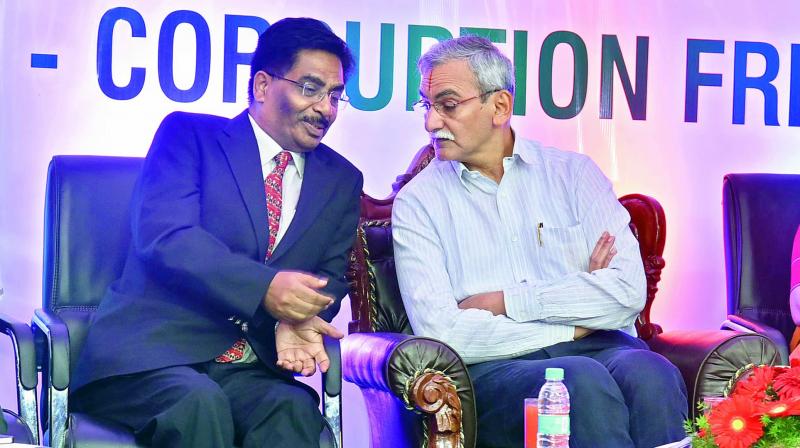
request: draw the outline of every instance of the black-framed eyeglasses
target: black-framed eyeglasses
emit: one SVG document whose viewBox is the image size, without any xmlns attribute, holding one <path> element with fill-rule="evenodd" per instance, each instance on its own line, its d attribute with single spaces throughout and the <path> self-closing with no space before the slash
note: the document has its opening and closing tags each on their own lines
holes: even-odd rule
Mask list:
<svg viewBox="0 0 800 448">
<path fill-rule="evenodd" d="M 327 96 L 329 99 L 331 106 L 339 110 L 343 110 L 349 102 L 349 99 L 342 90 L 330 90 L 326 91 L 316 84 L 308 81 L 303 83 L 267 72 L 271 76 L 278 79 L 289 82 L 300 88 L 302 96 L 316 103 L 320 101 Z"/>
<path fill-rule="evenodd" d="M 431 102 L 425 99 L 421 99 L 412 105 L 412 106 L 415 111 L 427 114 L 432 108 L 440 115 L 448 117 L 453 117 L 459 105 L 477 98 L 481 98 L 500 91 L 504 89 L 495 89 L 490 91 L 482 93 L 478 95 L 458 101 L 454 99 L 448 99 L 441 101 Z"/>
</svg>

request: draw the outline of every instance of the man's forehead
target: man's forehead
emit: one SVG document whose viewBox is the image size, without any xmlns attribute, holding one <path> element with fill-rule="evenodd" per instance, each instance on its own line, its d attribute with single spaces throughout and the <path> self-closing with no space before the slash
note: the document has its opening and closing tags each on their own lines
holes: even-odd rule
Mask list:
<svg viewBox="0 0 800 448">
<path fill-rule="evenodd" d="M 459 95 L 464 93 L 477 87 L 476 79 L 466 61 L 452 61 L 439 65 L 426 72 L 422 73 L 419 90 L 421 96 L 430 99 L 440 97 L 447 95 Z"/>
<path fill-rule="evenodd" d="M 337 56 L 331 53 L 320 50 L 301 50 L 297 55 L 293 65 L 286 74 L 293 75 L 299 82 L 308 81 L 322 85 L 331 84 L 343 84 L 343 71 L 341 63 Z"/>
</svg>

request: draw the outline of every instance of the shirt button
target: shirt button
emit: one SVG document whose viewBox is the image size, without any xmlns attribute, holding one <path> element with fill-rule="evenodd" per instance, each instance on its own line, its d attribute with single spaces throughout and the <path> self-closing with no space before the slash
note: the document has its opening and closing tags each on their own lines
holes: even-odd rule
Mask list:
<svg viewBox="0 0 800 448">
<path fill-rule="evenodd" d="M 513 242 L 517 242 L 519 240 L 518 236 L 514 235 L 514 237 L 513 235 L 511 239 L 512 241 Z"/>
</svg>

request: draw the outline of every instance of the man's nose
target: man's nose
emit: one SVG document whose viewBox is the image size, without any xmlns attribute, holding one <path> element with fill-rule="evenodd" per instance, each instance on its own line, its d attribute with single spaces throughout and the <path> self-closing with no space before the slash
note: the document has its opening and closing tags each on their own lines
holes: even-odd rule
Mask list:
<svg viewBox="0 0 800 448">
<path fill-rule="evenodd" d="M 425 113 L 425 128 L 428 133 L 431 133 L 438 130 L 443 128 L 444 124 L 442 118 L 433 106 Z"/>
<path fill-rule="evenodd" d="M 323 115 L 326 119 L 330 120 L 335 116 L 337 109 L 331 105 L 331 99 L 330 95 L 327 95 L 318 101 L 313 105 L 313 109 L 317 112 Z"/>
</svg>

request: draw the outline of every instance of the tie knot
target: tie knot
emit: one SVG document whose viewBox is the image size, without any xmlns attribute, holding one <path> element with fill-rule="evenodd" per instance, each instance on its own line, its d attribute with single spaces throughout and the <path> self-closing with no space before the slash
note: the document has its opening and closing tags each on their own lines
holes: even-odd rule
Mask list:
<svg viewBox="0 0 800 448">
<path fill-rule="evenodd" d="M 291 154 L 287 151 L 283 150 L 276 155 L 273 160 L 276 162 L 276 169 L 278 169 L 283 172 L 287 166 L 289 161 L 291 158 Z"/>
</svg>

